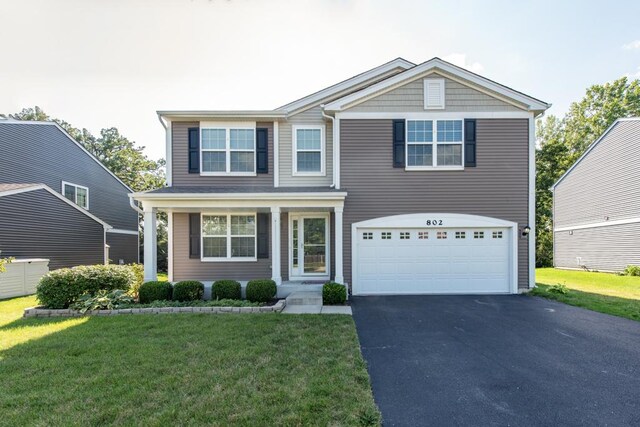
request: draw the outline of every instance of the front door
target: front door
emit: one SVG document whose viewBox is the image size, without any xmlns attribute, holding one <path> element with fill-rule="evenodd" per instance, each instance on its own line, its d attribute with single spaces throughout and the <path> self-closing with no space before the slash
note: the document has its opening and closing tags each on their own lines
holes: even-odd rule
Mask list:
<svg viewBox="0 0 640 427">
<path fill-rule="evenodd" d="M 290 256 L 291 276 L 294 280 L 297 277 L 306 277 L 310 278 L 315 277 L 319 279 L 329 275 L 329 249 L 328 245 L 329 237 L 328 216 L 324 215 L 291 215 L 290 228 Z"/>
</svg>

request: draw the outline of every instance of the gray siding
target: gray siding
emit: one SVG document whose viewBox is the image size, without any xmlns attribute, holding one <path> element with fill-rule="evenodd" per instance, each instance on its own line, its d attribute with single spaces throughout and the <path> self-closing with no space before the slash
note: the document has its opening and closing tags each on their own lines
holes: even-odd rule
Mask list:
<svg viewBox="0 0 640 427">
<path fill-rule="evenodd" d="M 420 77 L 404 85 L 349 108 L 348 112 L 424 112 L 424 94 L 423 79 L 428 78 L 441 78 L 445 76 L 438 74 L 430 74 L 425 77 Z M 494 97 L 445 77 L 445 109 L 436 110 L 442 112 L 495 111 L 523 111 L 521 109 Z"/>
<path fill-rule="evenodd" d="M 344 218 L 344 266 L 345 280 L 351 283 L 351 225 L 356 222 L 391 215 L 438 212 L 469 214 L 487 216 L 517 222 L 521 227 L 528 224 L 528 119 L 483 119 L 477 121 L 477 168 L 467 168 L 463 171 L 408 171 L 392 167 L 392 120 L 341 120 L 341 185 L 348 193 L 345 203 Z M 528 239 L 521 238 L 518 245 L 519 287 L 528 288 Z"/>
<path fill-rule="evenodd" d="M 174 281 L 187 280 L 215 281 L 221 279 L 247 280 L 265 278 L 271 278 L 271 259 L 259 259 L 254 262 L 203 262 L 199 259 L 189 259 L 189 213 L 173 213 L 173 277 Z"/>
<path fill-rule="evenodd" d="M 51 124 L 5 123 L 0 122 L 0 183 L 43 183 L 58 192 L 62 192 L 62 181 L 89 187 L 89 211 L 115 228 L 138 231 L 138 215 L 129 205 L 129 190 L 58 129 Z"/>
<path fill-rule="evenodd" d="M 110 263 L 118 264 L 121 259 L 126 264 L 139 262 L 138 236 L 134 235 L 115 233 L 107 233 L 107 244 L 110 246 L 109 251 L 109 255 Z"/>
<path fill-rule="evenodd" d="M 640 265 L 640 223 L 574 230 L 572 235 L 567 231 L 554 233 L 555 246 L 554 251 L 554 266 L 562 268 L 582 268 L 578 265 L 577 257 L 581 257 L 581 264 L 590 269 L 605 271 L 621 271 L 629 264 Z"/>
<path fill-rule="evenodd" d="M 609 221 L 640 217 L 640 121 L 620 121 L 576 166 L 556 187 L 554 193 L 554 228 L 602 222 L 608 217 Z M 640 254 L 640 245 L 637 249 Z"/>
<path fill-rule="evenodd" d="M 301 113 L 292 116 L 285 122 L 281 122 L 279 126 L 279 148 L 280 156 L 279 160 L 280 178 L 280 186 L 330 186 L 333 181 L 333 127 L 332 122 L 325 120 L 322 115 L 322 110 L 320 106 L 316 106 Z M 304 176 L 293 176 L 293 140 L 292 125 L 321 125 L 325 127 L 325 176 L 306 177 Z"/>
<path fill-rule="evenodd" d="M 104 229 L 102 225 L 48 192 L 42 189 L 29 192 L 0 197 L 0 250 L 3 256 L 22 258 L 50 258 L 49 269 L 55 269 L 79 265 L 100 264 L 104 263 Z"/>
<path fill-rule="evenodd" d="M 268 174 L 258 174 L 255 176 L 200 176 L 200 174 L 188 174 L 188 129 L 191 127 L 199 127 L 199 122 L 172 122 L 172 186 L 237 186 L 241 185 L 252 186 L 273 186 L 273 172 L 274 167 L 273 158 L 273 122 L 259 122 L 255 125 L 258 127 L 268 128 Z"/>
<path fill-rule="evenodd" d="M 289 220 L 288 213 L 281 213 L 281 272 L 282 280 L 285 281 L 289 279 L 289 224 Z"/>
</svg>

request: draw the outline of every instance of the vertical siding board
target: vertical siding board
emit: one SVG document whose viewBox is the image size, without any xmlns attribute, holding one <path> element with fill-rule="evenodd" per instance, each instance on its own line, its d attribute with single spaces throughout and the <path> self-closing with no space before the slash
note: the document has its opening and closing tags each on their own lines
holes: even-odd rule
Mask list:
<svg viewBox="0 0 640 427">
<path fill-rule="evenodd" d="M 173 258 L 173 264 L 174 268 L 173 272 L 175 281 L 186 280 L 192 280 L 212 281 L 223 279 L 247 280 L 265 278 L 271 278 L 271 258 L 258 259 L 254 262 L 203 262 L 199 259 L 193 259 L 189 258 L 189 213 L 174 213 L 173 220 L 174 228 L 173 241 L 174 245 Z M 269 239 L 271 242 L 271 230 L 269 233 Z"/>
<path fill-rule="evenodd" d="M 345 280 L 351 283 L 351 225 L 356 222 L 391 215 L 437 212 L 457 213 L 487 216 L 517 222 L 521 227 L 528 224 L 528 119 L 478 119 L 477 124 L 477 156 L 478 166 L 460 171 L 438 171 L 408 172 L 403 169 L 392 167 L 390 149 L 392 130 L 392 120 L 341 120 L 341 160 L 346 166 L 341 171 L 342 186 L 348 191 L 344 212 L 344 264 Z M 519 287 L 528 288 L 528 242 L 526 238 L 521 238 L 518 245 Z"/>
<path fill-rule="evenodd" d="M 251 186 L 273 186 L 273 122 L 256 122 L 256 128 L 268 128 L 268 173 L 254 176 L 200 176 L 200 174 L 189 174 L 188 153 L 188 127 L 199 127 L 199 122 L 172 122 L 172 186 L 210 186 L 219 187 L 240 186 L 244 185 Z"/>
<path fill-rule="evenodd" d="M 102 225 L 56 197 L 45 190 L 41 189 L 23 193 L 0 197 L 0 250 L 3 256 L 22 258 L 48 258 L 50 270 L 79 265 L 102 264 L 104 260 L 104 229 Z"/>
<path fill-rule="evenodd" d="M 20 123 L 0 123 L 0 146 L 2 154 L 0 158 L 0 183 L 43 183 L 58 193 L 62 192 L 61 184 L 62 180 L 89 187 L 89 211 L 116 229 L 138 230 L 138 215 L 130 206 L 128 196 L 129 190 L 57 128 L 53 125 Z"/>
<path fill-rule="evenodd" d="M 445 109 L 437 111 L 450 112 L 511 111 L 523 111 L 520 108 L 489 95 L 438 74 L 431 74 L 424 78 L 445 78 Z M 346 110 L 352 112 L 425 112 L 423 93 L 424 93 L 423 78 L 418 79 L 356 105 Z"/>
</svg>

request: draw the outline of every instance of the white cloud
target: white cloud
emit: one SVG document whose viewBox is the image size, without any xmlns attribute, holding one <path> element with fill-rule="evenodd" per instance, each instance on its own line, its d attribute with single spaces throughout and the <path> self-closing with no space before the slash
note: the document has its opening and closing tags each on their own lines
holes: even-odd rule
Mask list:
<svg viewBox="0 0 640 427">
<path fill-rule="evenodd" d="M 446 61 L 475 73 L 480 73 L 484 70 L 484 66 L 478 62 L 467 62 L 467 53 L 453 53 L 448 55 L 443 58 Z"/>
<path fill-rule="evenodd" d="M 640 40 L 636 40 L 629 43 L 623 45 L 622 48 L 623 49 L 627 50 L 640 49 Z"/>
<path fill-rule="evenodd" d="M 640 79 L 640 66 L 637 68 L 635 73 L 627 73 L 626 76 L 629 79 Z"/>
</svg>

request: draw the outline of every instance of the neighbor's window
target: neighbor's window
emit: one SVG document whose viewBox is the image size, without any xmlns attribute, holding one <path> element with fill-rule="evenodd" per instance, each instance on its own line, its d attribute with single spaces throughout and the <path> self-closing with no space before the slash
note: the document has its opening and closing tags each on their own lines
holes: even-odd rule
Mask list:
<svg viewBox="0 0 640 427">
<path fill-rule="evenodd" d="M 239 215 L 224 214 L 220 215 L 202 215 L 202 255 L 203 259 L 219 260 L 222 259 L 246 259 L 250 260 L 255 259 L 256 253 L 256 217 L 254 214 L 248 215 Z"/>
<path fill-rule="evenodd" d="M 294 139 L 293 143 L 295 152 L 293 161 L 294 165 L 294 174 L 307 175 L 324 175 L 324 138 L 322 126 L 307 126 L 301 127 L 293 126 Z"/>
<path fill-rule="evenodd" d="M 463 120 L 408 120 L 407 125 L 407 133 L 406 137 L 407 145 L 407 167 L 416 169 L 440 167 L 462 167 L 463 133 Z"/>
<path fill-rule="evenodd" d="M 228 173 L 251 174 L 255 173 L 255 129 L 251 128 L 201 128 L 201 153 L 202 173 L 207 174 L 224 174 Z"/>
<path fill-rule="evenodd" d="M 85 209 L 89 209 L 89 191 L 87 187 L 65 182 L 62 182 L 62 190 L 65 197 L 79 206 Z"/>
</svg>

